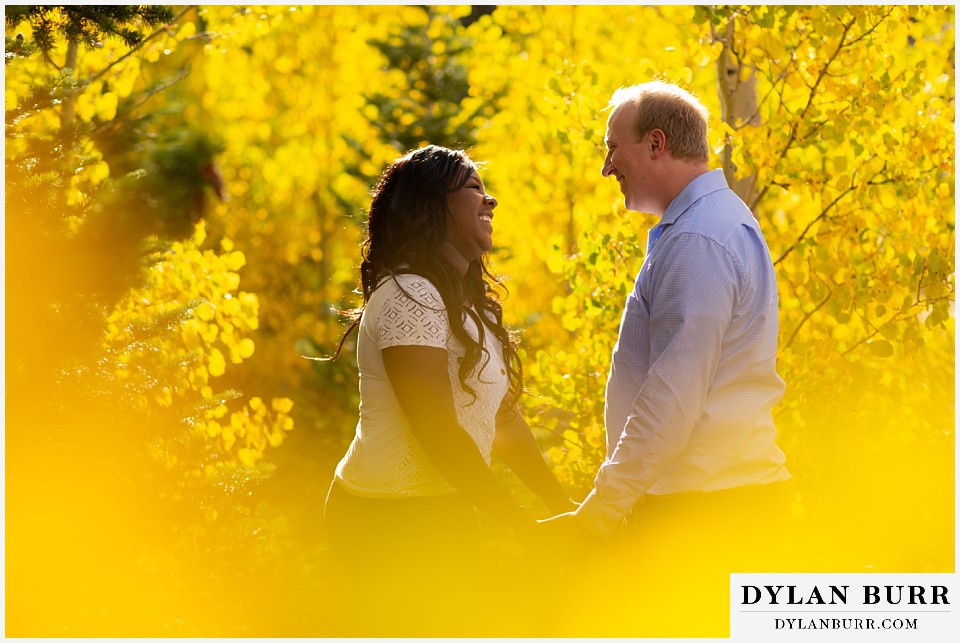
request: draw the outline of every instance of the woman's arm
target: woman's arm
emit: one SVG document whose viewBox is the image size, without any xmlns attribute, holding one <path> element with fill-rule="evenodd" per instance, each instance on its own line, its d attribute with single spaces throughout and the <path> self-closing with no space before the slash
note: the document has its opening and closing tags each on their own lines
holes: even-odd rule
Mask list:
<svg viewBox="0 0 960 643">
<path fill-rule="evenodd" d="M 527 536 L 535 523 L 513 502 L 508 493 L 496 479 L 473 440 L 459 424 L 447 368 L 448 352 L 441 348 L 421 346 L 395 346 L 382 349 L 383 363 L 392 388 L 415 436 L 435 467 L 452 486 L 477 506 L 509 526 L 520 536 Z"/>
<path fill-rule="evenodd" d="M 493 447 L 498 455 L 518 476 L 525 484 L 541 498 L 549 510 L 556 514 L 575 510 L 577 506 L 570 498 L 550 470 L 543 458 L 532 432 L 521 414 L 515 407 L 503 405 L 498 413 L 496 434 Z"/>
</svg>

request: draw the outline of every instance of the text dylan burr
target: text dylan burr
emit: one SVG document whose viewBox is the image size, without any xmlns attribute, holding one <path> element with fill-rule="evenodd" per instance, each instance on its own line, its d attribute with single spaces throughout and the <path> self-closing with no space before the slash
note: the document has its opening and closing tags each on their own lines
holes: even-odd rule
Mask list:
<svg viewBox="0 0 960 643">
<path fill-rule="evenodd" d="M 743 585 L 742 605 L 847 605 L 851 594 L 849 585 L 830 585 L 823 589 L 815 585 L 811 589 L 793 585 L 767 585 L 761 586 Z M 949 605 L 947 586 L 937 585 L 864 585 L 857 594 L 862 595 L 862 605 Z"/>
</svg>

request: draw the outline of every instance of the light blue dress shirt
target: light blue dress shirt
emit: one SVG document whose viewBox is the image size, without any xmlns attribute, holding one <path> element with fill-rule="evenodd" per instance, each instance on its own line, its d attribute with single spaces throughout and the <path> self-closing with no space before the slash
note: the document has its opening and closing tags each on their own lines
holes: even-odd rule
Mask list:
<svg viewBox="0 0 960 643">
<path fill-rule="evenodd" d="M 650 231 L 647 256 L 626 302 L 606 388 L 605 420 L 607 451 L 593 489 L 576 513 L 582 524 L 598 534 L 608 534 L 619 525 L 644 494 L 659 495 L 720 490 L 790 479 L 783 453 L 777 445 L 771 409 L 781 399 L 785 387 L 775 368 L 778 327 L 778 293 L 771 257 L 758 224 L 749 209 L 728 186 L 721 169 L 699 175 L 673 200 L 658 224 Z"/>
</svg>

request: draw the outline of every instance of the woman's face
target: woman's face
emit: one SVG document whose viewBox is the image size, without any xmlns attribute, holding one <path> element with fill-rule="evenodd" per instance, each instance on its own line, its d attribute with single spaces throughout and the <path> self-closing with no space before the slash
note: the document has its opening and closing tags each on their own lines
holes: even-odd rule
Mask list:
<svg viewBox="0 0 960 643">
<path fill-rule="evenodd" d="M 468 261 L 476 260 L 492 248 L 492 229 L 493 210 L 498 204 L 496 199 L 486 194 L 484 185 L 477 172 L 473 170 L 464 186 L 447 196 L 447 203 L 450 215 L 447 227 L 447 241 Z"/>
</svg>

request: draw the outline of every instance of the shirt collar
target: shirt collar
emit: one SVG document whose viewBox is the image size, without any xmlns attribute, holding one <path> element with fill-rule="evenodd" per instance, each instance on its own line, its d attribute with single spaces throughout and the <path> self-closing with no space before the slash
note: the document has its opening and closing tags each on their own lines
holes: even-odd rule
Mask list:
<svg viewBox="0 0 960 643">
<path fill-rule="evenodd" d="M 700 175 L 690 182 L 670 204 L 661 219 L 661 225 L 668 225 L 672 224 L 697 201 L 710 193 L 729 188 L 722 169 L 716 169 Z"/>
</svg>

